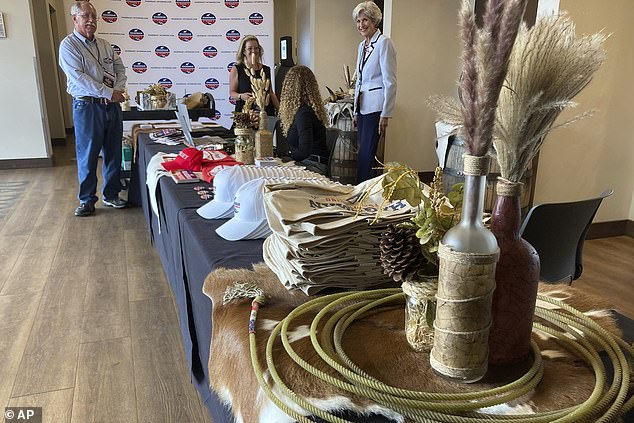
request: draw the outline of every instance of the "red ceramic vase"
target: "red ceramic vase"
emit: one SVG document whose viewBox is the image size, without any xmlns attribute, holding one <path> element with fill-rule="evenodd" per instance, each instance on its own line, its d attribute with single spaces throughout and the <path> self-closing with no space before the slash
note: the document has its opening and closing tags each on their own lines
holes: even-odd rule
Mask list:
<svg viewBox="0 0 634 423">
<path fill-rule="evenodd" d="M 540 261 L 536 250 L 526 241 L 521 238 L 519 233 L 521 216 L 520 200 L 521 184 L 509 189 L 507 181 L 498 181 L 498 194 L 491 221 L 491 229 L 497 240 L 500 250 L 500 255 L 495 274 L 496 286 L 493 297 L 492 312 L 492 324 L 489 336 L 489 364 L 506 365 L 519 363 L 529 358 L 531 333 L 539 279 Z M 507 184 L 507 189 L 500 189 L 500 184 Z"/>
</svg>

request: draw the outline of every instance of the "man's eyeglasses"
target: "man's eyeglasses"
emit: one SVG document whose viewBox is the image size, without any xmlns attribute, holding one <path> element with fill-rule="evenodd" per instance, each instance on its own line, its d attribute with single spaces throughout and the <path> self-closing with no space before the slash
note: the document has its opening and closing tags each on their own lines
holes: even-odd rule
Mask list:
<svg viewBox="0 0 634 423">
<path fill-rule="evenodd" d="M 89 14 L 83 13 L 85 14 L 77 14 L 76 16 L 80 17 L 83 19 L 87 20 L 91 19 L 93 20 L 97 20 L 97 15 L 93 14 Z"/>
</svg>

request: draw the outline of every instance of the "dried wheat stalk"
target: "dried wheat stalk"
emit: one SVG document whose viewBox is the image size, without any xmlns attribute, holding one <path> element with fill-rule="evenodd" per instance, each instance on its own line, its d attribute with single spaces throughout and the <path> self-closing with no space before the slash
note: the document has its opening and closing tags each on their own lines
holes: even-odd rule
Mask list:
<svg viewBox="0 0 634 423">
<path fill-rule="evenodd" d="M 605 59 L 605 51 L 602 46 L 607 36 L 601 33 L 580 37 L 576 37 L 574 24 L 566 15 L 552 16 L 540 18 L 530 30 L 523 24 L 511 56 L 505 85 L 500 94 L 498 105 L 494 142 L 502 176 L 510 181 L 519 182 L 532 160 L 539 150 L 548 132 L 555 127 L 561 127 L 588 116 L 591 113 L 584 113 L 557 125 L 552 125 L 563 109 L 576 105 L 571 100 L 588 84 Z"/>
<path fill-rule="evenodd" d="M 499 96 L 493 138 L 502 177 L 514 182 L 519 182 L 550 130 L 567 125 L 589 116 L 592 112 L 585 112 L 561 123 L 553 124 L 563 109 L 576 106 L 572 100 L 590 81 L 605 59 L 603 44 L 607 36 L 601 33 L 580 37 L 576 36 L 574 24 L 566 15 L 541 17 L 530 30 L 523 24 L 520 29 L 510 58 L 504 85 Z M 428 104 L 436 113 L 438 119 L 457 127 L 456 132 L 463 137 L 467 135 L 466 120 L 462 118 L 460 102 L 448 97 L 434 96 L 429 99 Z"/>
</svg>

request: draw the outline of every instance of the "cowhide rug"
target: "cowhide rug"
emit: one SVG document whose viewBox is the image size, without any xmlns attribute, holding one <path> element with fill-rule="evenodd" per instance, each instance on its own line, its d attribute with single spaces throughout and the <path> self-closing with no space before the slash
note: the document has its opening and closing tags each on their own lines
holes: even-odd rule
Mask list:
<svg viewBox="0 0 634 423">
<path fill-rule="evenodd" d="M 223 306 L 222 299 L 225 289 L 237 282 L 255 283 L 267 293 L 267 305 L 260 308 L 257 324 L 258 349 L 260 362 L 265 367 L 264 349 L 269 335 L 275 324 L 287 316 L 292 309 L 311 298 L 299 291 L 287 291 L 265 264 L 257 264 L 253 271 L 244 269 L 232 270 L 219 269 L 209 275 L 204 284 L 204 292 L 213 302 L 213 328 L 209 366 L 211 387 L 232 410 L 237 423 L 290 423 L 295 421 L 279 410 L 266 396 L 260 387 L 251 366 L 248 331 L 250 300 L 235 301 Z M 494 385 L 485 382 L 469 385 L 452 383 L 434 374 L 430 367 L 427 354 L 414 352 L 405 339 L 403 309 L 381 312 L 352 324 L 345 334 L 344 347 L 350 358 L 369 374 L 390 385 L 427 392 L 458 392 L 475 389 L 480 390 Z M 529 413 L 555 410 L 580 403 L 590 395 L 594 385 L 594 376 L 585 363 L 571 355 L 552 339 L 534 335 L 540 347 L 545 363 L 545 374 L 539 386 L 520 403 L 498 406 L 498 413 Z M 328 411 L 351 410 L 361 415 L 380 414 L 400 422 L 407 421 L 400 414 L 325 384 L 296 365 L 286 354 L 278 341 L 273 354 L 279 373 L 293 391 Z M 621 337 L 620 331 L 609 310 L 611 304 L 596 298 L 591 298 L 572 287 L 557 285 L 542 285 L 540 293 L 557 298 L 590 315 L 609 331 Z M 307 330 L 313 315 L 307 315 L 297 320 L 292 330 L 293 347 L 308 362 L 334 376 L 340 377 L 320 360 L 310 344 Z M 266 370 L 265 379 L 270 380 Z"/>
</svg>

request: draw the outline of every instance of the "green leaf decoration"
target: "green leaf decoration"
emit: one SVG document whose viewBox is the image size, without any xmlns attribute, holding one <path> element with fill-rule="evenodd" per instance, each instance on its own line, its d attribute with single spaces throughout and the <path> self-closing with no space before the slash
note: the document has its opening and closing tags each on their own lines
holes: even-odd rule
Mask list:
<svg viewBox="0 0 634 423">
<path fill-rule="evenodd" d="M 386 198 L 391 201 L 403 199 L 407 201 L 411 206 L 416 207 L 424 200 L 417 175 L 413 170 L 397 163 L 391 162 L 386 165 L 387 173 L 382 181 L 385 196 L 385 192 L 390 197 Z"/>
</svg>

